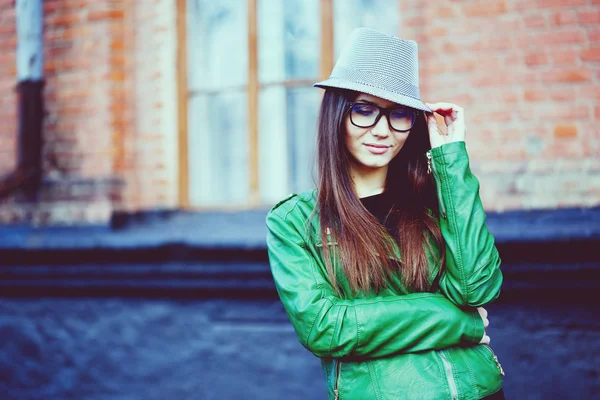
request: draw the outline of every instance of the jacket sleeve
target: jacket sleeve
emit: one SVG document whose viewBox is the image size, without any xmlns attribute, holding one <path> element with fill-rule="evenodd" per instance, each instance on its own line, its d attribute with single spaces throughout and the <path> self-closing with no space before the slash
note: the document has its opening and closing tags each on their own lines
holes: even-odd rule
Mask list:
<svg viewBox="0 0 600 400">
<path fill-rule="evenodd" d="M 272 211 L 267 217 L 267 242 L 270 265 L 276 288 L 288 316 L 302 345 L 319 358 L 363 357 L 376 358 L 403 352 L 414 352 L 444 348 L 463 343 L 478 343 L 484 334 L 483 324 L 476 310 L 464 311 L 460 309 L 441 294 L 421 293 L 390 297 L 376 297 L 348 300 L 343 300 L 334 296 L 332 287 L 317 271 L 313 257 L 305 246 L 304 235 L 283 217 Z"/>
<path fill-rule="evenodd" d="M 441 231 L 446 243 L 446 267 L 439 280 L 441 292 L 457 305 L 477 307 L 491 302 L 499 296 L 503 278 L 500 268 L 501 260 L 494 241 L 485 224 L 486 217 L 479 194 L 479 180 L 471 173 L 465 141 L 448 143 L 432 149 L 428 154 L 436 185 L 441 217 L 440 222 Z"/>
</svg>

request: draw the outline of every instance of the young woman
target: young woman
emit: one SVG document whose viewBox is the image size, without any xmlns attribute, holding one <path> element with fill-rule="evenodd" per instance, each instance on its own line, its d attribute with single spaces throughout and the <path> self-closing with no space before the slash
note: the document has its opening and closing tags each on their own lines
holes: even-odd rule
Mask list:
<svg viewBox="0 0 600 400">
<path fill-rule="evenodd" d="M 481 307 L 498 298 L 502 281 L 498 252 L 485 225 L 485 215 L 478 192 L 479 182 L 471 172 L 465 143 L 464 113 L 460 107 L 449 103 L 423 104 L 419 94 L 416 44 L 369 29 L 354 30 L 329 79 L 314 85 L 326 89 L 321 105 L 317 138 L 319 175 L 317 189 L 288 197 L 275 206 L 267 216 L 269 258 L 276 288 L 299 339 L 306 348 L 321 359 L 330 399 L 463 399 L 502 398 L 502 368 L 488 344 L 486 311 Z M 441 134 L 432 111 L 444 117 L 447 133 Z"/>
</svg>

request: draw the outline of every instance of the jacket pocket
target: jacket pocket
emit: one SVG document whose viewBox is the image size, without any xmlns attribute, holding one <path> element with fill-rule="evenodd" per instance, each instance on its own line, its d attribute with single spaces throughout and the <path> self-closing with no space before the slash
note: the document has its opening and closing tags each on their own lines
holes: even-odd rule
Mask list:
<svg viewBox="0 0 600 400">
<path fill-rule="evenodd" d="M 481 347 L 485 349 L 489 352 L 493 360 L 502 376 L 505 376 L 505 374 L 501 365 L 498 359 L 498 358 L 491 347 L 490 346 L 486 344 L 482 344 Z"/>
<path fill-rule="evenodd" d="M 482 398 L 497 391 L 501 388 L 503 380 L 503 373 L 497 363 L 493 351 L 489 347 L 482 344 L 466 347 L 455 347 L 447 349 L 446 352 L 450 353 L 453 364 L 453 370 L 456 380 L 456 384 L 458 388 L 459 398 Z"/>
</svg>

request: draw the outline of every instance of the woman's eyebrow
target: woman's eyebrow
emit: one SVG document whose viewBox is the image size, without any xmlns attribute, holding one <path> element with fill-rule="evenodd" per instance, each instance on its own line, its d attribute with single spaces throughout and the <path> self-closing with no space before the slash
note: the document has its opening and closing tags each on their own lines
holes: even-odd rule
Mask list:
<svg viewBox="0 0 600 400">
<path fill-rule="evenodd" d="M 386 107 L 384 107 L 372 101 L 371 101 L 364 99 L 360 99 L 356 100 L 357 103 L 361 103 L 366 104 L 378 106 L 384 108 Z"/>
<path fill-rule="evenodd" d="M 388 107 L 384 107 L 374 102 L 367 100 L 363 99 L 359 99 L 355 101 L 358 103 L 361 103 L 378 106 L 383 108 L 390 109 L 408 109 L 409 107 L 397 104 L 392 105 L 394 106 Z"/>
<path fill-rule="evenodd" d="M 359 99 L 355 101 L 358 103 L 361 103 L 374 105 L 375 106 L 380 105 L 378 104 L 377 104 L 371 101 L 363 99 Z"/>
</svg>

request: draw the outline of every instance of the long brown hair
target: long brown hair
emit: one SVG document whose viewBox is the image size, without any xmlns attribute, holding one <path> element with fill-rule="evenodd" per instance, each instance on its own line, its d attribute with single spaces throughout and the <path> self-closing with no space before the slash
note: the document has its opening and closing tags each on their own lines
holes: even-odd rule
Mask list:
<svg viewBox="0 0 600 400">
<path fill-rule="evenodd" d="M 441 249 L 438 261 L 441 269 L 444 262 L 444 240 L 435 219 L 439 214 L 434 180 L 427 172 L 426 151 L 431 148 L 425 118 L 420 114 L 403 147 L 389 165 L 385 191 L 392 194 L 395 204 L 389 215 L 397 226 L 397 243 L 388 233 L 385 227 L 363 206 L 354 189 L 349 169 L 351 157 L 345 145 L 345 131 L 344 116 L 349 104 L 361 93 L 345 90 L 327 89 L 321 103 L 318 122 L 317 141 L 318 193 L 316 206 L 311 217 L 319 212 L 323 254 L 330 279 L 336 291 L 341 294 L 337 279 L 338 265 L 331 260 L 341 260 L 342 270 L 353 292 L 378 291 L 386 287 L 386 281 L 392 273 L 400 272 L 405 286 L 410 291 L 426 291 L 429 285 L 429 267 L 427 253 L 435 245 Z M 328 244 L 328 237 L 336 244 L 337 257 L 331 257 L 331 248 Z M 389 257 L 397 249 L 400 253 L 400 271 L 394 258 Z M 433 215 L 428 214 L 427 210 L 433 210 Z"/>
</svg>

